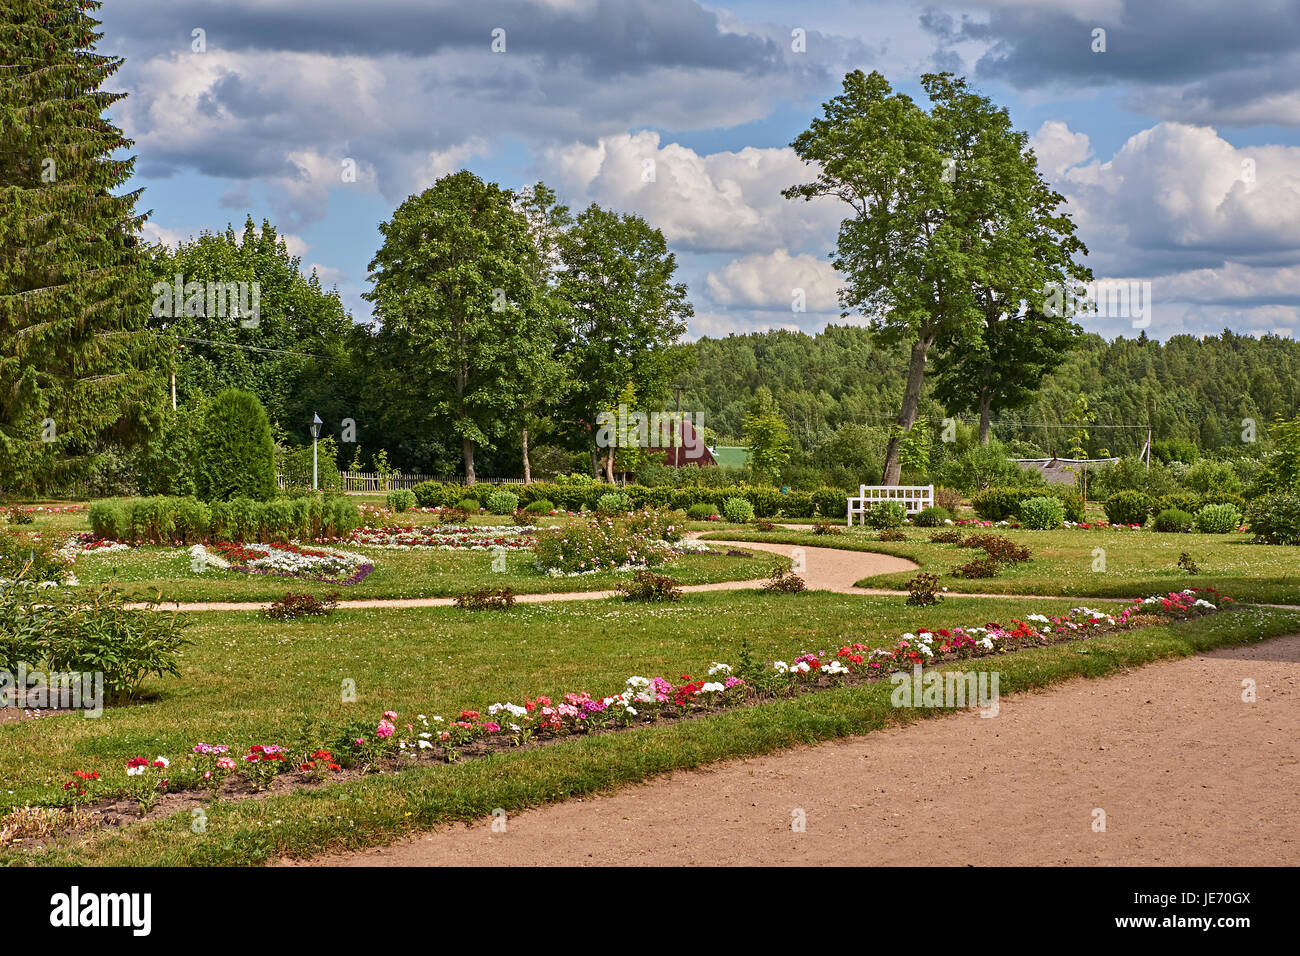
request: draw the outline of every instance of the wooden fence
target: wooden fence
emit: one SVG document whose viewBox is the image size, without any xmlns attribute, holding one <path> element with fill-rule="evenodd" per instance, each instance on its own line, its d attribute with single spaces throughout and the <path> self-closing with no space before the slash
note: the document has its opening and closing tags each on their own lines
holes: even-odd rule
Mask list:
<svg viewBox="0 0 1300 956">
<path fill-rule="evenodd" d="M 342 490 L 347 493 L 382 493 L 388 490 L 409 489 L 424 481 L 433 481 L 451 484 L 465 484 L 465 478 L 454 476 L 434 476 L 419 474 L 395 474 L 384 478 L 372 472 L 363 472 L 341 471 L 340 475 L 342 482 Z M 478 484 L 490 485 L 507 484 L 524 484 L 524 480 L 520 478 L 504 479 L 493 478 L 480 480 Z M 282 474 L 277 476 L 279 487 L 284 488 L 288 486 L 288 479 Z"/>
</svg>

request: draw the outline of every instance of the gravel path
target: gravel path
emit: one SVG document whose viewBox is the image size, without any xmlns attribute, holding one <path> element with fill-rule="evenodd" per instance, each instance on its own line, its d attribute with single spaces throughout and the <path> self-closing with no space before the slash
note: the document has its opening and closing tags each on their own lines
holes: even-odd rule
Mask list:
<svg viewBox="0 0 1300 956">
<path fill-rule="evenodd" d="M 571 801 L 523 813 L 508 820 L 506 833 L 493 833 L 488 822 L 456 826 L 388 848 L 307 860 L 305 865 L 390 866 L 461 865 L 873 865 L 958 864 L 1053 865 L 1299 865 L 1300 847 L 1294 803 L 1300 788 L 1300 634 L 1245 648 L 1228 649 L 1003 699 L 998 717 L 986 719 L 971 711 L 863 736 L 673 775 L 602 797 Z M 1243 703 L 1243 680 L 1255 681 L 1257 702 Z M 804 813 L 807 832 L 792 832 L 792 814 Z M 1105 812 L 1105 832 L 1093 832 L 1098 809 Z"/>
</svg>

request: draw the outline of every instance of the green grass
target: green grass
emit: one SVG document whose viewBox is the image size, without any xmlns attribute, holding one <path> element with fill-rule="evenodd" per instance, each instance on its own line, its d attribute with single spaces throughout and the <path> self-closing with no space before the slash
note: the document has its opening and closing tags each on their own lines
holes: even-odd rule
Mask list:
<svg viewBox="0 0 1300 956">
<path fill-rule="evenodd" d="M 874 532 L 857 526 L 839 535 L 816 535 L 811 532 L 784 530 L 767 533 L 727 531 L 703 536 L 746 541 L 768 541 L 805 546 L 838 548 L 889 554 L 911 559 L 940 577 L 940 584 L 952 591 L 998 594 L 1054 594 L 1081 597 L 1135 597 L 1192 586 L 1217 588 L 1238 601 L 1300 605 L 1300 548 L 1254 544 L 1249 535 L 1163 534 L 1145 530 L 1086 530 L 1034 531 L 1000 528 L 963 530 L 1001 534 L 1030 548 L 1033 556 L 1030 562 L 1002 568 L 996 577 L 970 580 L 953 577 L 951 568 L 983 553 L 954 545 L 929 543 L 930 529 L 907 529 L 907 541 L 881 543 Z M 915 571 L 868 577 L 856 582 L 859 586 L 902 589 Z M 1180 554 L 1186 550 L 1200 567 L 1200 574 L 1190 575 L 1177 566 Z M 1099 556 L 1095 549 L 1104 551 L 1104 570 L 1092 570 Z"/>
<path fill-rule="evenodd" d="M 609 572 L 573 577 L 549 578 L 534 567 L 531 551 L 507 553 L 505 571 L 493 571 L 493 554 L 480 551 L 393 550 L 345 546 L 345 550 L 368 555 L 376 569 L 361 583 L 340 589 L 320 582 L 209 568 L 202 572 L 193 571 L 187 549 L 146 547 L 110 554 L 87 553 L 79 556 L 74 570 L 82 585 L 91 586 L 113 581 L 131 598 L 187 602 L 275 600 L 289 591 L 323 594 L 336 589 L 345 599 L 412 598 L 453 596 L 470 589 L 510 587 L 517 593 L 549 593 L 610 589 L 629 578 L 628 572 Z M 712 553 L 683 555 L 656 569 L 686 585 L 764 577 L 783 559 L 759 552 L 748 558 L 726 556 L 725 550 Z"/>
<path fill-rule="evenodd" d="M 205 832 L 192 833 L 188 812 L 147 823 L 85 834 L 39 854 L 11 849 L 0 854 L 0 862 L 82 865 L 249 865 L 277 858 L 376 845 L 439 824 L 485 816 L 498 806 L 510 812 L 579 795 L 609 790 L 675 769 L 869 731 L 937 713 L 890 707 L 888 682 L 826 691 L 664 726 L 562 741 L 547 747 L 498 754 L 456 765 L 426 765 L 258 801 L 220 802 L 209 807 Z M 492 641 L 493 650 L 458 643 L 468 637 L 452 627 L 438 650 L 428 649 L 414 667 L 386 664 L 374 641 L 349 646 L 343 633 L 330 635 L 330 657 L 351 649 L 368 666 L 381 665 L 374 683 L 398 682 L 375 707 L 403 704 L 394 698 L 418 676 L 426 685 L 420 695 L 477 703 L 496 696 L 522 675 L 566 689 L 565 674 L 597 681 L 602 673 L 619 680 L 630 670 L 646 673 L 664 668 L 631 664 L 634 658 L 705 662 L 735 648 L 727 643 L 744 632 L 767 650 L 791 638 L 764 637 L 761 621 L 804 632 L 791 648 L 813 646 L 844 625 L 860 621 L 861 609 L 870 602 L 873 623 L 917 618 L 896 603 L 813 594 L 780 603 L 754 595 L 731 595 L 735 605 L 710 606 L 719 596 L 711 595 L 647 620 L 636 614 L 621 622 L 633 630 L 628 642 L 612 636 L 619 609 L 609 605 L 555 609 L 557 620 L 522 630 L 539 643 L 511 655 L 508 641 Z M 997 658 L 1002 694 L 1018 693 L 1075 677 L 1094 677 L 1161 659 L 1252 642 L 1300 629 L 1300 612 L 1245 608 L 1192 622 L 1117 634 Z M 256 659 L 290 657 L 306 668 L 262 689 L 264 697 L 293 697 L 309 708 L 321 707 L 327 687 L 311 692 L 320 663 L 305 664 L 292 639 L 275 650 L 272 639 L 237 633 L 210 648 L 217 660 Z M 186 728 L 149 731 L 128 714 L 106 715 L 90 733 L 99 743 L 83 753 L 103 759 L 126 738 L 153 751 L 189 736 L 201 724 L 209 742 L 217 740 L 216 724 L 254 719 L 231 708 L 225 714 L 189 715 Z M 5 778 L 47 763 L 42 744 L 67 739 L 71 717 L 40 721 L 43 732 L 15 742 L 32 765 L 25 768 L 5 749 Z M 1005 603 L 971 600 L 960 607 L 942 606 L 925 614 L 930 626 L 1009 611 Z M 667 625 L 678 612 L 694 624 L 705 609 L 722 634 L 681 633 Z M 417 664 L 435 662 L 437 653 L 455 654 L 458 666 L 428 672 Z M 411 651 L 414 632 L 400 632 L 397 640 L 403 653 Z M 584 635 L 579 654 L 561 651 L 576 635 Z M 494 655 L 507 658 L 508 666 L 481 672 Z M 259 706 L 255 687 L 241 692 L 245 706 Z M 156 706 L 190 708 L 194 704 L 173 698 Z M 406 613 L 428 624 L 443 616 Z M 469 695 L 471 673 L 483 682 Z"/>
</svg>

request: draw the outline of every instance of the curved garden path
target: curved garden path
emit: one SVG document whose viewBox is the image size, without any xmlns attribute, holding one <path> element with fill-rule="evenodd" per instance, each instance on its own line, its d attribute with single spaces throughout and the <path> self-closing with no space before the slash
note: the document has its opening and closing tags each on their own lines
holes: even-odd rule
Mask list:
<svg viewBox="0 0 1300 956">
<path fill-rule="evenodd" d="M 915 569 L 919 566 L 907 559 L 884 554 L 802 546 L 804 570 L 800 572 L 810 590 L 825 590 L 845 594 L 896 594 L 901 592 L 888 590 L 855 588 L 852 583 L 865 577 Z M 453 605 L 455 599 L 450 597 L 340 600 L 337 606 L 342 609 L 420 608 Z M 256 611 L 266 607 L 269 601 L 241 601 L 237 602 L 164 602 L 156 606 L 163 610 L 202 611 Z M 596 600 L 617 596 L 620 591 L 600 590 L 516 595 L 519 603 L 546 603 L 560 601 Z M 771 553 L 790 558 L 798 546 L 761 542 L 735 542 L 709 539 L 708 544 Z M 695 592 L 755 589 L 762 587 L 766 578 L 682 586 L 682 592 Z M 148 607 L 142 603 L 130 607 Z M 694 532 L 689 537 L 698 537 L 699 532 Z"/>
<path fill-rule="evenodd" d="M 308 866 L 643 865 L 1300 865 L 1300 833 L 1287 825 L 1300 784 L 1300 634 L 1245 647 L 1225 649 L 1092 679 L 1074 680 L 1040 692 L 1003 697 L 994 720 L 968 711 L 854 737 L 677 773 L 604 796 L 571 800 L 511 816 L 505 833 L 493 833 L 490 821 L 447 827 L 386 848 L 321 856 L 289 863 Z M 1244 678 L 1256 680 L 1258 701 L 1241 701 Z M 806 832 L 792 832 L 791 818 L 798 809 L 806 815 Z M 1096 809 L 1106 811 L 1106 832 L 1092 830 Z"/>
</svg>

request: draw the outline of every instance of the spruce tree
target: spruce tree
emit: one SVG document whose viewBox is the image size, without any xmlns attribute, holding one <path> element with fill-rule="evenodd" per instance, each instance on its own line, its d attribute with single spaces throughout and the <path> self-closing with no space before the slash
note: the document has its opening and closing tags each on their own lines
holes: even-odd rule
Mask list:
<svg viewBox="0 0 1300 956">
<path fill-rule="evenodd" d="M 133 144 L 102 113 L 125 95 L 101 90 L 123 61 L 94 52 L 99 22 L 90 15 L 101 5 L 93 0 L 7 0 L 0 16 L 0 493 L 41 490 L 59 476 L 83 476 L 106 447 L 132 443 L 153 424 L 162 399 L 159 343 L 142 329 L 149 306 L 147 272 L 140 267 L 137 236 L 146 216 L 134 213 L 140 190 L 114 194 L 131 176 L 135 158 L 121 154 Z"/>
</svg>

